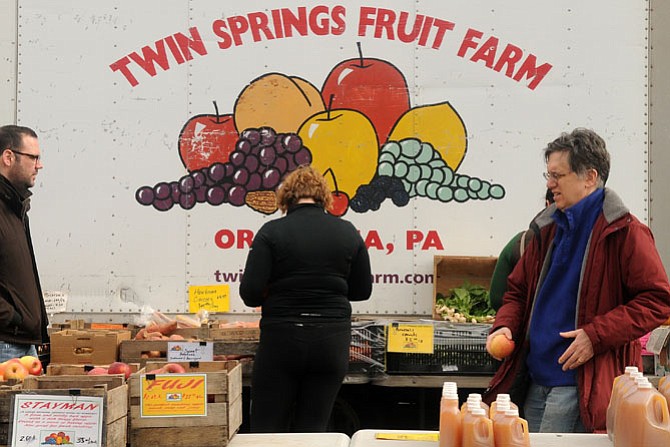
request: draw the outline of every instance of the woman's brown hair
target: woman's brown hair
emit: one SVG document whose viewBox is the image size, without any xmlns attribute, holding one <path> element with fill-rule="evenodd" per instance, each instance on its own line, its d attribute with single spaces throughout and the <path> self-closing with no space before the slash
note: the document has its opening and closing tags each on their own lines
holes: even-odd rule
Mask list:
<svg viewBox="0 0 670 447">
<path fill-rule="evenodd" d="M 300 199 L 310 198 L 327 210 L 332 206 L 332 195 L 324 177 L 309 165 L 301 165 L 285 177 L 276 190 L 278 208 L 285 214 L 291 207 L 296 205 Z"/>
</svg>

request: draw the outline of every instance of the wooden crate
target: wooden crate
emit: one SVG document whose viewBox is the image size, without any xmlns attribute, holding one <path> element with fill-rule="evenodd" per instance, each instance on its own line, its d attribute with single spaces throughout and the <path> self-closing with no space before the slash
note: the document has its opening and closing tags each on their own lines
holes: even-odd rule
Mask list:
<svg viewBox="0 0 670 447">
<path fill-rule="evenodd" d="M 62 364 L 58 363 L 56 364 L 48 364 L 46 371 L 46 375 L 51 376 L 76 375 L 87 375 L 88 372 L 95 367 L 101 367 L 108 368 L 109 364 L 99 365 L 75 364 Z M 139 371 L 140 367 L 140 363 L 130 363 L 131 372 L 135 373 Z"/>
<path fill-rule="evenodd" d="M 237 327 L 220 327 L 211 324 L 208 326 L 204 326 L 197 328 L 181 328 L 174 330 L 174 334 L 182 335 L 185 339 L 206 340 L 210 341 L 215 340 L 240 341 L 258 341 L 260 336 L 260 328 L 256 327 L 249 328 Z"/>
<path fill-rule="evenodd" d="M 121 342 L 120 347 L 120 360 L 126 363 L 138 363 L 143 367 L 150 361 L 167 361 L 167 351 L 169 342 L 174 342 L 174 340 L 126 340 Z M 241 341 L 213 340 L 213 355 L 254 355 L 256 351 L 258 343 L 255 341 Z M 160 352 L 160 357 L 148 358 L 148 353 L 153 351 Z"/>
<path fill-rule="evenodd" d="M 105 397 L 104 420 L 104 426 L 105 438 L 104 447 L 118 447 L 127 445 L 128 409 L 128 387 L 122 375 L 102 375 L 98 376 L 30 376 L 25 378 L 20 392 L 38 393 L 42 392 L 54 394 L 64 391 L 68 392 L 74 389 L 78 390 L 80 395 Z"/>
<path fill-rule="evenodd" d="M 11 425 L 11 421 L 10 416 L 13 396 L 22 392 L 20 384 L 16 384 L 12 382 L 12 384 L 8 386 L 8 382 L 0 382 L 0 447 L 4 447 L 8 446 L 10 442 L 9 437 L 9 429 Z"/>
<path fill-rule="evenodd" d="M 230 328 L 212 327 L 209 330 L 208 338 L 212 340 L 244 341 L 259 341 L 260 337 L 260 327 L 239 328 L 235 327 Z"/>
<path fill-rule="evenodd" d="M 496 257 L 449 256 L 448 256 L 434 256 L 433 300 L 432 313 L 433 319 L 441 320 L 435 308 L 435 302 L 438 292 L 447 296 L 453 288 L 461 286 L 467 282 L 473 285 L 477 285 L 489 288 L 494 268 L 497 261 Z"/>
<path fill-rule="evenodd" d="M 130 382 L 130 433 L 129 438 L 131 446 L 141 446 L 164 447 L 179 445 L 194 447 L 214 447 L 225 446 L 242 424 L 242 366 L 236 361 L 225 361 L 221 362 L 177 362 L 185 368 L 187 373 L 203 373 L 207 375 L 207 416 L 189 417 L 140 417 L 141 373 L 131 375 Z M 164 366 L 166 362 L 149 361 L 144 370 L 150 371 Z"/>
</svg>

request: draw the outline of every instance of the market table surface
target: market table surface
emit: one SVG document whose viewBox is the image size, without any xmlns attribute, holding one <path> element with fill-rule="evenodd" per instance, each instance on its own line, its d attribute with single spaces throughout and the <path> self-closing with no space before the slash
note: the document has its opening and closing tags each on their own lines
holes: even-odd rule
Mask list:
<svg viewBox="0 0 670 447">
<path fill-rule="evenodd" d="M 228 447 L 348 447 L 350 444 L 350 439 L 347 435 L 340 433 L 274 433 L 272 434 L 235 434 L 228 444 Z"/>
<path fill-rule="evenodd" d="M 433 440 L 412 440 L 410 436 L 402 440 L 377 439 L 376 435 L 380 433 L 410 435 L 434 435 L 438 433 L 434 431 L 418 431 L 406 430 L 366 429 L 355 432 L 351 438 L 350 447 L 433 447 L 438 445 L 438 442 Z M 608 438 L 606 434 L 582 434 L 530 433 L 531 447 L 612 447 L 613 443 Z"/>
</svg>

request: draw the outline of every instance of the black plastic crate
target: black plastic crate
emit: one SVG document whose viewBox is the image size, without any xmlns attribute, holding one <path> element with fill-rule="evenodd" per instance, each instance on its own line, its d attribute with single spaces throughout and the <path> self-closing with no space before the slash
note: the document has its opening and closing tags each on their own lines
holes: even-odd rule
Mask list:
<svg viewBox="0 0 670 447">
<path fill-rule="evenodd" d="M 491 325 L 484 324 L 434 322 L 434 350 L 433 354 L 402 353 L 386 352 L 386 373 L 391 374 L 476 374 L 493 374 L 501 364 L 491 357 L 486 350 L 486 341 Z"/>
<path fill-rule="evenodd" d="M 369 322 L 352 322 L 352 338 L 350 346 L 349 369 L 349 374 L 362 374 L 372 376 L 383 373 L 385 368 L 384 361 L 386 346 L 385 330 L 383 325 Z"/>
</svg>

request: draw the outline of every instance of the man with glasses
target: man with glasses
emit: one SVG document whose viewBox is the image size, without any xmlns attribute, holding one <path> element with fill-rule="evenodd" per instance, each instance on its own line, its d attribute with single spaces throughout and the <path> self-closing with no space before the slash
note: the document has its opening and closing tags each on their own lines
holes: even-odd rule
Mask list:
<svg viewBox="0 0 670 447">
<path fill-rule="evenodd" d="M 499 393 L 510 393 L 523 411 L 531 432 L 590 432 L 606 430 L 606 414 L 614 378 L 624 373 L 625 366 L 641 366 L 641 346 L 638 339 L 665 321 L 670 314 L 670 285 L 649 228 L 632 215 L 617 195 L 605 186 L 610 170 L 610 159 L 604 140 L 591 130 L 579 128 L 550 142 L 544 152 L 547 169 L 544 176 L 555 202 L 535 218 L 531 225 L 535 234 L 524 255 L 509 277 L 508 288 L 487 341 L 487 349 L 493 337 L 501 333 L 516 343 L 515 351 L 503 363 L 492 380 L 486 396 L 491 401 Z"/>
<path fill-rule="evenodd" d="M 30 190 L 35 184 L 36 176 L 43 166 L 40 157 L 40 149 L 36 133 L 30 128 L 12 125 L 0 126 L 0 337 L 0 362 L 13 358 L 27 355 L 38 356 L 36 346 L 48 342 L 47 328 L 48 320 L 45 308 L 31 239 L 27 212 L 30 206 Z"/>
</svg>

